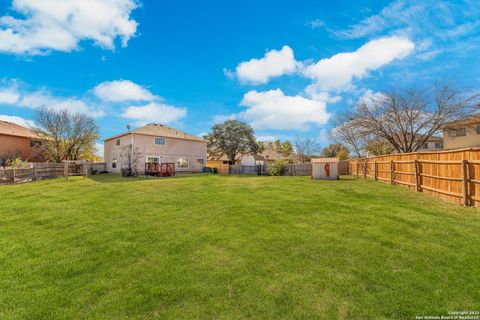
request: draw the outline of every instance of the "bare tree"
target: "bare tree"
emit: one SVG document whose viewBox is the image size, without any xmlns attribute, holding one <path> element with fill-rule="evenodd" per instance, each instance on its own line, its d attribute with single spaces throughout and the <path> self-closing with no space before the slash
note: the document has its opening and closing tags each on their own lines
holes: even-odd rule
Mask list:
<svg viewBox="0 0 480 320">
<path fill-rule="evenodd" d="M 141 154 L 138 150 L 138 147 L 133 147 L 131 143 L 127 145 L 123 146 L 121 150 L 119 155 L 121 167 L 122 176 L 128 176 L 126 177 L 134 176 L 138 176 L 138 166 Z"/>
<path fill-rule="evenodd" d="M 354 152 L 357 157 L 362 157 L 364 153 L 367 143 L 367 137 L 354 123 L 354 121 L 346 121 L 340 124 L 331 131 L 331 136 L 335 142 L 346 144 Z"/>
<path fill-rule="evenodd" d="M 413 152 L 419 149 L 431 136 L 440 131 L 445 124 L 453 120 L 463 117 L 472 113 L 479 98 L 479 94 L 464 94 L 446 84 L 435 84 L 432 89 L 422 91 L 414 89 L 402 91 L 394 89 L 372 97 L 366 101 L 359 103 L 354 110 L 347 115 L 347 121 L 358 132 L 364 136 L 371 136 L 379 140 L 384 140 L 391 144 L 397 152 Z"/>
<path fill-rule="evenodd" d="M 77 160 L 82 159 L 91 154 L 95 147 L 95 143 L 99 136 L 97 126 L 92 118 L 84 114 L 78 113 L 72 113 L 66 110 L 57 111 L 52 109 L 44 108 L 40 108 L 36 113 L 34 131 L 42 141 L 42 150 L 47 159 L 56 162 L 61 162 L 64 160 Z"/>
<path fill-rule="evenodd" d="M 297 137 L 294 141 L 293 145 L 297 156 L 299 161 L 303 163 L 304 162 L 313 155 L 319 153 L 321 149 L 320 145 L 314 140 L 309 138 L 307 138 Z"/>
</svg>

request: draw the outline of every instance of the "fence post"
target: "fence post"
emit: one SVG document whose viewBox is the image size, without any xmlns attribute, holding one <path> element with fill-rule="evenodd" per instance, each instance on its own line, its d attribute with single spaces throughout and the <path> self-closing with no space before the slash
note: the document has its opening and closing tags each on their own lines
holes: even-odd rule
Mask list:
<svg viewBox="0 0 480 320">
<path fill-rule="evenodd" d="M 367 170 L 367 159 L 365 159 L 364 164 L 363 171 L 363 175 L 366 180 Z"/>
<path fill-rule="evenodd" d="M 467 171 L 468 164 L 467 160 L 462 160 L 462 170 L 463 190 L 463 205 L 467 206 L 469 205 L 468 194 L 468 169 Z"/>
<path fill-rule="evenodd" d="M 356 163 L 356 175 L 358 178 L 359 174 L 359 160 L 357 160 Z"/>
<path fill-rule="evenodd" d="M 374 180 L 377 181 L 378 179 L 378 165 L 376 160 L 374 160 Z"/>
<path fill-rule="evenodd" d="M 35 166 L 33 166 L 34 179 L 36 182 L 37 178 L 37 175 Z"/>
<path fill-rule="evenodd" d="M 415 182 L 415 187 L 417 192 L 420 192 L 420 179 L 419 164 L 418 159 L 416 159 L 414 160 L 414 164 Z"/>
<path fill-rule="evenodd" d="M 68 181 L 68 162 L 65 161 L 64 164 L 64 176 Z"/>
<path fill-rule="evenodd" d="M 392 159 L 390 162 L 390 182 L 393 186 L 394 182 L 394 162 Z"/>
<path fill-rule="evenodd" d="M 16 183 L 16 179 L 15 168 L 16 167 L 12 166 L 12 173 L 13 179 L 13 183 Z"/>
</svg>

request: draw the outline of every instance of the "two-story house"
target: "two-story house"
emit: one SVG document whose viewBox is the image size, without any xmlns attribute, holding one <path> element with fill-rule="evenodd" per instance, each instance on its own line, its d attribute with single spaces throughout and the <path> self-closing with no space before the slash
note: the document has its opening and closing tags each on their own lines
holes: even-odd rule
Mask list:
<svg viewBox="0 0 480 320">
<path fill-rule="evenodd" d="M 199 171 L 206 166 L 207 154 L 207 144 L 205 140 L 201 138 L 162 124 L 152 123 L 142 127 L 119 134 L 104 140 L 104 158 L 107 165 L 107 171 L 112 172 L 121 172 L 122 164 L 122 150 L 126 146 L 133 144 L 134 149 L 139 156 L 137 169 L 139 174 L 143 174 L 147 163 L 175 163 L 175 170 L 178 172 L 194 172 Z"/>
<path fill-rule="evenodd" d="M 30 129 L 26 127 L 13 123 L 1 120 L 0 121 L 0 165 L 5 165 L 5 163 L 12 159 L 19 158 L 22 160 L 33 161 L 43 161 L 42 141 L 36 137 L 36 134 Z"/>
<path fill-rule="evenodd" d="M 455 149 L 473 147 L 480 147 L 480 114 L 477 114 L 461 119 L 451 122 L 447 124 L 443 127 L 443 137 L 444 149 Z"/>
</svg>

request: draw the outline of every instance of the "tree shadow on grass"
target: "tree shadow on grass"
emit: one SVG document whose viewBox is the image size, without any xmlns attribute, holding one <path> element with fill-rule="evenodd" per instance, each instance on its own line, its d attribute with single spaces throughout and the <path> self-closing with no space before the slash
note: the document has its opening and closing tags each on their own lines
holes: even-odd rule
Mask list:
<svg viewBox="0 0 480 320">
<path fill-rule="evenodd" d="M 151 181 L 170 180 L 174 179 L 187 178 L 200 176 L 204 176 L 207 174 L 178 174 L 172 177 L 160 177 L 140 175 L 136 177 L 123 177 L 119 174 L 110 173 L 91 175 L 87 178 L 98 183 L 127 183 L 132 182 Z"/>
</svg>

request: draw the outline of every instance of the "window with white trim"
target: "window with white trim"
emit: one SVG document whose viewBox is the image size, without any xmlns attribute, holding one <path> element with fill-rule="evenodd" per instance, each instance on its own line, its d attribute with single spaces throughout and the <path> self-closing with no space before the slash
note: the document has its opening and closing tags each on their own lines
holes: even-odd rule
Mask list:
<svg viewBox="0 0 480 320">
<path fill-rule="evenodd" d="M 449 136 L 451 137 L 455 137 L 466 136 L 466 128 L 456 128 L 458 129 L 453 129 L 449 131 Z"/>
<path fill-rule="evenodd" d="M 156 164 L 160 163 L 160 158 L 156 156 L 147 156 L 146 158 L 146 162 L 149 163 L 158 163 Z"/>
<path fill-rule="evenodd" d="M 115 158 L 112 159 L 112 165 L 111 163 L 112 167 L 112 168 L 116 168 L 117 164 L 117 159 Z"/>
<path fill-rule="evenodd" d="M 165 145 L 166 143 L 166 139 L 161 137 L 155 137 L 154 141 L 155 145 Z"/>
<path fill-rule="evenodd" d="M 204 166 L 205 162 L 204 159 L 196 159 L 196 166 Z"/>
<path fill-rule="evenodd" d="M 177 168 L 187 168 L 189 167 L 189 163 L 188 159 L 184 158 L 178 158 L 177 161 Z"/>
</svg>

